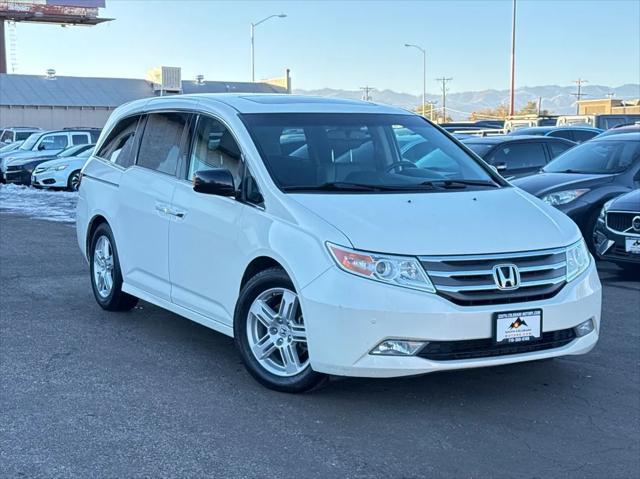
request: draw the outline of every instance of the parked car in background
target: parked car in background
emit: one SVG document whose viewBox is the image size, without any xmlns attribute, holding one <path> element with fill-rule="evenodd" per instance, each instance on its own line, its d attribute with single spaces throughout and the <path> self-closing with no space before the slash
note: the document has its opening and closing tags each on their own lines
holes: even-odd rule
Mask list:
<svg viewBox="0 0 640 479">
<path fill-rule="evenodd" d="M 8 163 L 3 174 L 3 178 L 6 183 L 10 183 L 24 185 L 30 185 L 32 174 L 36 167 L 42 163 L 55 159 L 63 159 L 72 158 L 81 153 L 93 147 L 90 143 L 85 145 L 78 145 L 67 148 L 56 155 L 38 156 L 34 158 L 30 157 L 16 159 Z"/>
<path fill-rule="evenodd" d="M 557 116 L 552 115 L 542 116 L 530 115 L 530 116 L 508 119 L 504 123 L 504 131 L 509 132 L 522 128 L 541 126 L 556 126 Z"/>
<path fill-rule="evenodd" d="M 13 143 L 17 141 L 23 141 L 27 139 L 31 134 L 41 132 L 42 130 L 41 128 L 31 127 L 8 127 L 0 130 L 0 146 L 7 145 Z"/>
<path fill-rule="evenodd" d="M 594 235 L 595 250 L 598 257 L 602 259 L 614 262 L 624 269 L 636 273 L 640 278 L 640 188 L 608 201 L 604 205 L 599 214 Z"/>
<path fill-rule="evenodd" d="M 605 131 L 598 136 L 598 138 L 614 135 L 626 133 L 640 133 L 640 124 L 630 124 L 632 125 L 627 125 L 615 127 L 611 129 Z"/>
<path fill-rule="evenodd" d="M 8 153 L 15 150 L 20 147 L 20 146 L 23 142 L 21 139 L 20 141 L 16 141 L 11 143 L 0 146 L 0 156 L 4 153 Z"/>
<path fill-rule="evenodd" d="M 94 145 L 72 147 L 58 155 L 56 159 L 40 163 L 33 171 L 31 178 L 31 185 L 36 187 L 47 188 L 62 188 L 72 191 L 77 191 L 80 184 L 80 173 L 82 168 L 94 150 Z M 75 149 L 77 151 L 68 152 Z"/>
<path fill-rule="evenodd" d="M 552 137 L 531 136 L 499 135 L 500 136 L 477 137 L 471 136 L 460 140 L 469 148 L 498 170 L 506 178 L 521 177 L 536 173 L 553 159 L 575 146 L 575 143 L 564 139 Z"/>
<path fill-rule="evenodd" d="M 28 137 L 19 148 L 11 152 L 5 153 L 0 156 L 0 177 L 4 178 L 4 174 L 7 170 L 7 166 L 12 162 L 18 160 L 41 157 L 51 157 L 56 155 L 70 146 L 79 145 L 86 145 L 95 143 L 100 133 L 100 129 L 84 129 L 68 130 L 62 130 L 50 131 L 39 133 L 35 133 Z"/>
<path fill-rule="evenodd" d="M 592 252 L 596 253 L 593 235 L 597 220 L 604 204 L 615 197 L 640 187 L 640 133 L 627 133 L 592 139 L 571 149 L 543 168 L 543 173 L 514 181 L 514 185 L 540 198 L 547 203 L 554 206 L 572 218 L 580 228 Z"/>
<path fill-rule="evenodd" d="M 603 130 L 607 130 L 615 127 L 619 125 L 631 124 L 640 120 L 640 114 L 595 114 L 593 115 L 567 115 L 558 117 L 557 122 L 557 126 L 576 125 L 583 125 L 598 128 Z"/>
<path fill-rule="evenodd" d="M 76 222 L 78 244 L 89 263 L 91 283 L 97 303 L 106 310 L 130 310 L 140 298 L 233 337 L 247 370 L 262 384 L 279 391 L 302 392 L 324 383 L 327 374 L 370 377 L 408 376 L 444 370 L 497 365 L 587 353 L 598 341 L 601 310 L 601 284 L 578 227 L 560 212 L 513 187 L 474 154 L 421 117 L 401 109 L 357 101 L 289 95 L 202 95 L 195 97 L 168 96 L 142 100 L 119 107 L 110 118 L 94 154 L 83 168 Z M 431 150 L 414 162 L 400 156 L 399 137 L 419 136 Z M 304 144 L 286 154 L 281 146 L 295 132 L 302 132 Z"/>
<path fill-rule="evenodd" d="M 594 137 L 603 132 L 603 130 L 589 127 L 571 126 L 562 127 L 550 126 L 543 126 L 539 127 L 531 127 L 518 129 L 511 132 L 510 134 L 515 136 L 522 135 L 546 136 L 566 139 L 576 143 L 581 143 Z"/>
</svg>

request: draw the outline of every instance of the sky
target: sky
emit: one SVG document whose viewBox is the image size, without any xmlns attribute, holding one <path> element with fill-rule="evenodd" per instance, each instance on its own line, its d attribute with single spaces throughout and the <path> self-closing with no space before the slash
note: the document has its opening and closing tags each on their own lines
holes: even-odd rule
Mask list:
<svg viewBox="0 0 640 479">
<path fill-rule="evenodd" d="M 280 76 L 290 67 L 294 89 L 340 88 L 353 90 L 366 86 L 416 94 L 422 91 L 422 57 L 418 50 L 404 47 L 405 43 L 421 44 L 427 51 L 427 91 L 437 92 L 436 77 L 452 77 L 450 92 L 509 88 L 509 76 L 512 0 L 386 1 L 197 1 L 107 0 L 101 16 L 116 19 L 94 27 L 66 27 L 22 23 L 15 26 L 17 74 L 42 74 L 51 67 L 60 75 L 143 78 L 149 69 L 162 65 L 182 67 L 183 80 L 203 74 L 207 80 L 250 81 L 250 24 L 272 14 L 286 13 L 286 18 L 274 18 L 256 27 L 256 79 Z M 569 85 L 577 78 L 587 79 L 591 84 L 615 87 L 628 83 L 640 83 L 640 0 L 517 0 L 516 86 Z"/>
</svg>

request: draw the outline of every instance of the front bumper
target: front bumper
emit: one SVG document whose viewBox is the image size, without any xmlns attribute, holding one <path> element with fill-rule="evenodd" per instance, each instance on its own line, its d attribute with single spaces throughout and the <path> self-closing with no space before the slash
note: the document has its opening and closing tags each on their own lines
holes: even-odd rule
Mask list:
<svg viewBox="0 0 640 479">
<path fill-rule="evenodd" d="M 54 170 L 50 171 L 48 170 L 38 173 L 33 173 L 31 177 L 31 185 L 33 186 L 45 188 L 66 188 L 68 185 L 68 173 L 66 169 L 58 171 Z"/>
<path fill-rule="evenodd" d="M 640 239 L 639 235 L 632 233 L 627 234 L 614 232 L 607 227 L 602 219 L 598 219 L 594 233 L 594 242 L 596 253 L 598 258 L 620 264 L 636 264 L 640 266 L 640 254 L 627 252 L 626 249 L 626 238 Z"/>
<path fill-rule="evenodd" d="M 5 183 L 10 184 L 30 185 L 31 181 L 31 171 L 25 170 L 11 170 L 3 172 L 3 178 Z"/>
<path fill-rule="evenodd" d="M 569 355 L 584 354 L 591 350 L 598 340 L 601 310 L 601 287 L 594 262 L 580 277 L 568 284 L 554 298 L 523 303 L 468 307 L 456 305 L 437 295 L 387 285 L 356 277 L 332 267 L 300 292 L 300 301 L 304 313 L 311 366 L 316 371 L 335 375 L 369 377 L 391 377 L 415 375 L 445 370 L 492 366 Z M 492 338 L 493 312 L 521 311 L 540 307 L 543 311 L 542 331 L 546 332 L 570 329 L 589 319 L 595 323 L 595 330 L 585 336 L 576 338 L 564 346 L 542 351 L 470 359 L 437 361 L 415 356 L 384 356 L 368 354 L 374 347 L 385 339 L 409 339 L 423 341 L 461 341 Z"/>
</svg>

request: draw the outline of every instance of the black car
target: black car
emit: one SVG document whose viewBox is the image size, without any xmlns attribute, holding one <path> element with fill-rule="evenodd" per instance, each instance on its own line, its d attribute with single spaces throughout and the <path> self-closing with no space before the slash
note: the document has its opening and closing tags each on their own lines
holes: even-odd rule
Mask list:
<svg viewBox="0 0 640 479">
<path fill-rule="evenodd" d="M 466 137 L 461 140 L 463 144 L 480 156 L 487 162 L 495 167 L 505 178 L 520 177 L 536 173 L 551 160 L 575 146 L 575 143 L 564 139 L 540 136 L 523 136 L 498 135 L 483 137 Z"/>
<path fill-rule="evenodd" d="M 575 126 L 564 126 L 560 127 L 552 126 L 540 126 L 536 127 L 530 127 L 517 129 L 508 134 L 515 136 L 529 135 L 546 136 L 566 139 L 578 143 L 590 140 L 604 131 L 598 128 Z"/>
<path fill-rule="evenodd" d="M 40 156 L 33 158 L 27 158 L 16 160 L 6 167 L 3 178 L 6 183 L 10 183 L 24 185 L 30 185 L 32 172 L 38 165 L 44 162 L 56 159 L 75 156 L 90 148 L 94 148 L 95 144 L 84 144 L 69 147 L 56 155 Z"/>
<path fill-rule="evenodd" d="M 594 243 L 597 256 L 602 259 L 614 262 L 626 270 L 636 273 L 640 276 L 640 188 L 609 201 L 603 207 L 598 218 L 594 234 Z"/>
<path fill-rule="evenodd" d="M 544 168 L 540 174 L 513 181 L 515 185 L 553 205 L 573 219 L 580 228 L 585 239 L 592 252 L 596 252 L 593 240 L 594 228 L 603 205 L 610 199 L 640 187 L 640 133 L 627 133 L 594 139 L 577 146 L 559 157 Z"/>
</svg>

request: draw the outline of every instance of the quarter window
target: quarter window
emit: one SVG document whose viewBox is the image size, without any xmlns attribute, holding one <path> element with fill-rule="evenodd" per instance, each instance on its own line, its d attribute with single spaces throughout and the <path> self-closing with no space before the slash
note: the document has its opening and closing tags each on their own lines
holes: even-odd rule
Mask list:
<svg viewBox="0 0 640 479">
<path fill-rule="evenodd" d="M 219 121 L 211 117 L 201 116 L 198 120 L 194 134 L 193 146 L 187 176 L 187 180 L 192 180 L 196 172 L 207 169 L 224 168 L 229 170 L 234 178 L 235 185 L 239 187 L 242 176 L 242 168 L 241 151 L 230 131 Z"/>
<path fill-rule="evenodd" d="M 122 120 L 116 125 L 107 138 L 97 154 L 100 157 L 117 164 L 125 168 L 133 165 L 134 161 L 135 153 L 134 149 L 136 128 L 139 120 L 139 116 L 134 116 Z"/>
<path fill-rule="evenodd" d="M 550 147 L 551 157 L 554 158 L 560 155 L 571 148 L 573 145 L 558 141 L 553 141 L 548 143 L 549 149 Z"/>
<path fill-rule="evenodd" d="M 137 164 L 147 168 L 171 175 L 176 175 L 180 155 L 182 138 L 189 115 L 184 113 L 170 112 L 149 114 L 140 145 Z"/>
</svg>

